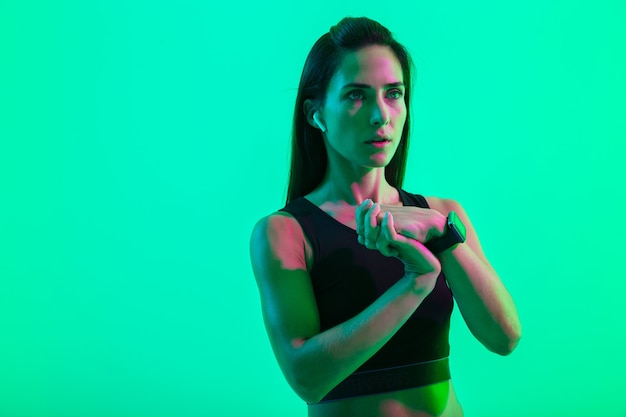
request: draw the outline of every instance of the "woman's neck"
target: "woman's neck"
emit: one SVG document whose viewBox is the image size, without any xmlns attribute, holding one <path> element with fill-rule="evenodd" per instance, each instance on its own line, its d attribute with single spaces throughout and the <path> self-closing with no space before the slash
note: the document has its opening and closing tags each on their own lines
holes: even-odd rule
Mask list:
<svg viewBox="0 0 626 417">
<path fill-rule="evenodd" d="M 358 173 L 342 173 L 327 171 L 322 183 L 310 194 L 310 198 L 317 203 L 332 202 L 344 202 L 350 205 L 357 205 L 368 199 L 383 204 L 389 205 L 396 204 L 399 199 L 397 190 L 388 183 L 385 177 L 384 168 L 374 168 Z"/>
</svg>

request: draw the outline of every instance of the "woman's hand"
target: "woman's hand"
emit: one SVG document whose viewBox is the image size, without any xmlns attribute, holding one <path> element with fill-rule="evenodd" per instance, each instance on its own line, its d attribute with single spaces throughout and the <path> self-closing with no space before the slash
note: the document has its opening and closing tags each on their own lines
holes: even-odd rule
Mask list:
<svg viewBox="0 0 626 417">
<path fill-rule="evenodd" d="M 394 219 L 395 230 L 400 234 L 406 237 L 414 239 L 422 243 L 424 243 L 434 238 L 442 236 L 444 232 L 446 224 L 446 216 L 436 210 L 410 206 L 381 206 L 380 214 L 377 216 L 378 224 L 382 223 L 385 212 L 390 212 Z"/>
<path fill-rule="evenodd" d="M 427 274 L 433 276 L 432 286 L 442 267 L 437 258 L 417 240 L 398 233 L 393 214 L 389 210 L 383 214 L 379 204 L 374 204 L 370 201 L 366 201 L 357 208 L 355 217 L 358 237 L 358 241 L 369 249 L 377 250 L 385 256 L 398 258 L 405 264 L 405 274 L 412 274 L 418 276 Z M 379 218 L 383 219 L 379 225 Z"/>
</svg>

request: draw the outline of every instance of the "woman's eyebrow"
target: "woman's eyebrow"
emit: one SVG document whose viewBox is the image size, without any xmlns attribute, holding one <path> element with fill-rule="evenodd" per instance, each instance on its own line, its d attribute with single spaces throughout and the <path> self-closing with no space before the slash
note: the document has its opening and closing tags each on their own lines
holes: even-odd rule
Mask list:
<svg viewBox="0 0 626 417">
<path fill-rule="evenodd" d="M 344 85 L 341 89 L 349 88 L 353 87 L 360 88 L 369 89 L 373 89 L 373 87 L 367 84 L 359 83 L 351 83 Z M 384 87 L 402 87 L 404 86 L 403 82 L 395 82 L 393 83 L 385 84 Z"/>
</svg>

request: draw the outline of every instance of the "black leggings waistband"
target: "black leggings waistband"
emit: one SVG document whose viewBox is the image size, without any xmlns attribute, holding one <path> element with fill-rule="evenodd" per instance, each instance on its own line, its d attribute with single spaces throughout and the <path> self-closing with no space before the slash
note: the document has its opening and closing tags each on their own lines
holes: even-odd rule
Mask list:
<svg viewBox="0 0 626 417">
<path fill-rule="evenodd" d="M 329 401 L 381 393 L 417 387 L 439 382 L 450 379 L 450 374 L 448 357 L 440 359 L 390 368 L 359 372 L 349 376 L 326 395 L 319 403 Z"/>
</svg>

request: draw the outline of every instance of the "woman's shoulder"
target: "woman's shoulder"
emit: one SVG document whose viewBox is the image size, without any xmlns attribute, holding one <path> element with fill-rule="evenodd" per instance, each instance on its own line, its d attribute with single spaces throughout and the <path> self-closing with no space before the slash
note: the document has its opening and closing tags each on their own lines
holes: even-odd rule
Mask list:
<svg viewBox="0 0 626 417">
<path fill-rule="evenodd" d="M 408 197 L 422 204 L 426 204 L 428 208 L 442 212 L 447 212 L 455 210 L 459 210 L 460 205 L 455 199 L 436 196 L 427 196 L 420 194 L 411 193 L 404 190 L 401 191 L 410 196 Z"/>
<path fill-rule="evenodd" d="M 425 198 L 428 203 L 430 208 L 441 212 L 446 211 L 449 201 L 449 199 L 441 197 L 435 196 L 426 196 Z"/>
<path fill-rule="evenodd" d="M 300 228 L 300 225 L 296 218 L 297 217 L 297 213 L 303 210 L 303 199 L 300 198 L 287 203 L 284 207 L 260 218 L 256 223 L 253 229 L 255 231 L 284 231 L 285 228 L 291 228 L 296 227 Z"/>
<path fill-rule="evenodd" d="M 269 260 L 278 260 L 283 267 L 290 268 L 296 267 L 300 268 L 306 266 L 308 260 L 310 256 L 310 246 L 299 223 L 290 213 L 283 211 L 276 211 L 261 218 L 257 221 L 253 228 L 250 240 L 250 250 L 253 258 Z"/>
<path fill-rule="evenodd" d="M 425 197 L 431 206 L 431 207 L 439 211 L 443 211 L 447 212 L 452 211 L 459 211 L 463 210 L 462 205 L 456 200 L 452 198 L 447 198 L 431 196 Z"/>
<path fill-rule="evenodd" d="M 299 223 L 291 213 L 281 210 L 279 210 L 260 218 L 253 227 L 253 236 L 262 237 L 261 234 L 267 238 L 289 238 L 299 233 L 293 233 L 298 231 L 302 234 L 302 230 Z"/>
<path fill-rule="evenodd" d="M 435 196 L 426 196 L 422 194 L 416 193 L 412 193 L 405 190 L 399 190 L 401 196 L 404 201 L 420 207 L 429 208 L 439 211 L 445 209 L 449 206 L 453 206 L 456 202 L 452 199 Z"/>
</svg>

